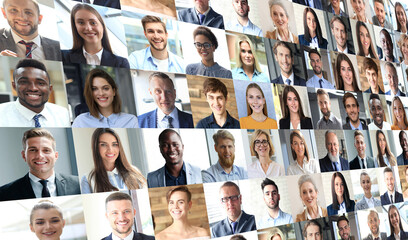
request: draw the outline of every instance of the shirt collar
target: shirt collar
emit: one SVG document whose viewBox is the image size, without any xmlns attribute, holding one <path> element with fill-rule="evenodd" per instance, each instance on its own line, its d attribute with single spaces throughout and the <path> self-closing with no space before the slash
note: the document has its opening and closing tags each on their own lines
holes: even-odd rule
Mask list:
<svg viewBox="0 0 408 240">
<path fill-rule="evenodd" d="M 202 13 L 206 16 L 211 9 L 211 7 L 207 7 L 209 8 L 205 11 L 207 12 Z M 199 16 L 199 14 L 202 14 L 200 13 L 199 12 L 196 8 L 195 10 L 195 6 L 194 9 L 196 13 L 197 16 Z"/>
<path fill-rule="evenodd" d="M 19 44 L 17 43 L 22 40 L 26 42 L 34 42 L 36 46 L 41 46 L 41 39 L 39 34 L 34 38 L 30 40 L 25 40 L 23 39 L 15 33 L 13 32 L 15 31 L 11 30 L 11 33 L 14 40 L 15 44 Z"/>
<path fill-rule="evenodd" d="M 281 74 L 282 79 L 284 83 L 285 84 L 286 84 L 286 80 L 289 79 L 291 80 L 291 84 L 289 85 L 294 85 L 294 75 L 293 68 L 292 66 L 292 71 L 291 75 L 287 78 L 285 77 Z"/>
<path fill-rule="evenodd" d="M 30 172 L 29 173 L 29 177 L 31 181 L 36 182 L 40 182 L 38 181 L 43 180 L 37 177 Z M 48 178 L 44 180 L 48 180 L 48 182 L 53 183 L 55 182 L 55 172 Z"/>
<path fill-rule="evenodd" d="M 112 233 L 112 240 L 132 240 L 134 235 L 134 231 L 131 231 L 131 233 L 129 235 L 122 239 L 123 238 L 119 238 L 119 237 Z"/>
<path fill-rule="evenodd" d="M 320 79 L 317 75 L 313 75 L 313 78 L 317 80 L 318 82 L 321 78 L 324 82 L 325 81 L 327 80 L 322 76 Z"/>
<path fill-rule="evenodd" d="M 16 108 L 23 117 L 27 119 L 25 120 L 31 121 L 35 115 L 40 114 L 46 119 L 50 119 L 52 116 L 53 115 L 49 112 L 47 107 L 48 103 L 48 102 L 44 104 L 44 106 L 43 110 L 39 113 L 34 112 L 31 110 L 27 108 L 20 103 L 19 99 L 18 98 L 15 102 L 15 106 Z"/>
<path fill-rule="evenodd" d="M 234 165 L 233 164 L 232 169 L 230 173 L 225 172 L 225 171 L 221 165 L 220 164 L 218 160 L 215 166 L 215 167 L 219 172 L 220 173 L 224 174 L 231 175 L 239 174 L 236 166 Z"/>
<path fill-rule="evenodd" d="M 84 47 L 82 47 L 83 53 L 83 54 L 85 57 L 85 59 L 87 55 L 90 56 L 96 55 L 98 58 L 100 62 L 101 60 L 102 55 L 103 51 L 103 47 L 101 50 L 94 54 L 91 54 L 86 51 Z"/>
<path fill-rule="evenodd" d="M 306 219 L 309 220 L 313 219 L 310 215 L 307 210 L 307 208 L 305 209 Z M 319 205 L 318 207 L 319 217 L 322 217 L 323 216 L 321 207 Z"/>
<path fill-rule="evenodd" d="M 237 18 L 235 18 L 234 21 L 234 25 L 236 26 L 240 26 L 245 28 L 252 27 L 253 24 L 250 20 L 249 18 L 248 21 L 246 25 L 241 25 Z"/>
<path fill-rule="evenodd" d="M 282 213 L 281 209 L 279 209 L 278 214 L 279 215 L 275 218 L 271 217 L 269 214 L 268 212 L 267 214 L 267 219 L 270 220 L 274 220 L 278 219 L 282 217 Z"/>
<path fill-rule="evenodd" d="M 167 115 L 173 118 L 173 121 L 178 120 L 177 108 L 175 106 L 173 110 L 170 114 Z M 158 108 L 157 111 L 157 117 L 158 121 L 162 121 L 166 115 L 167 114 L 165 114 L 161 111 L 162 110 Z"/>
<path fill-rule="evenodd" d="M 235 222 L 239 223 L 239 221 L 242 215 L 242 209 L 241 212 L 239 216 Z M 232 222 L 229 218 L 228 216 L 227 218 L 230 225 L 231 225 Z"/>
<path fill-rule="evenodd" d="M 100 113 L 99 114 L 99 121 L 104 121 L 106 118 L 106 121 L 108 121 L 112 124 L 114 125 L 115 123 L 118 119 L 120 114 L 118 113 L 112 113 L 110 116 L 106 117 Z"/>
<path fill-rule="evenodd" d="M 228 111 L 225 112 L 227 113 L 226 122 L 223 124 L 226 125 L 227 123 L 231 123 L 232 125 L 232 118 L 228 112 Z M 211 123 L 213 123 L 217 124 L 214 116 L 214 113 L 211 114 L 209 119 Z M 219 126 L 222 127 L 224 126 Z"/>
</svg>

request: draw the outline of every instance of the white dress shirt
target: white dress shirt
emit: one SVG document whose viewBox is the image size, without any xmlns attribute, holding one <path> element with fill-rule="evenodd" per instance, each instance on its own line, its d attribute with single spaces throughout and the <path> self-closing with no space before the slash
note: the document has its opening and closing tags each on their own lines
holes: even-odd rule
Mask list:
<svg viewBox="0 0 408 240">
<path fill-rule="evenodd" d="M 159 109 L 157 109 L 157 127 L 160 128 L 168 128 L 168 120 L 166 119 L 165 118 L 166 115 Z M 169 116 L 173 118 L 172 123 L 173 128 L 179 128 L 179 126 L 178 111 L 176 107 L 175 107 L 172 112 L 167 116 Z"/>
<path fill-rule="evenodd" d="M 86 51 L 84 47 L 83 48 L 83 54 L 86 60 L 87 64 L 92 65 L 100 65 L 101 61 L 102 54 L 103 52 L 103 47 L 101 50 L 94 54 L 91 54 Z"/>
<path fill-rule="evenodd" d="M 131 231 L 131 233 L 127 236 L 124 238 L 123 239 L 118 237 L 113 233 L 112 234 L 112 240 L 133 240 L 134 232 L 135 231 Z"/>
<path fill-rule="evenodd" d="M 42 195 L 43 185 L 38 181 L 43 180 L 35 176 L 29 172 L 29 176 L 31 185 L 33 190 L 36 197 L 37 198 L 42 198 Z M 51 197 L 57 196 L 55 180 L 55 172 L 53 175 L 46 179 L 47 181 L 48 179 L 47 186 Z"/>
<path fill-rule="evenodd" d="M 45 60 L 45 56 L 41 43 L 41 39 L 40 35 L 38 35 L 33 39 L 29 40 L 25 40 L 20 37 L 11 30 L 11 33 L 15 43 L 16 44 L 17 52 L 18 57 L 25 58 L 26 58 L 26 46 L 18 42 L 22 40 L 28 43 L 29 42 L 34 42 L 33 47 L 32 45 L 32 50 L 31 54 L 33 59 L 40 60 Z"/>
</svg>

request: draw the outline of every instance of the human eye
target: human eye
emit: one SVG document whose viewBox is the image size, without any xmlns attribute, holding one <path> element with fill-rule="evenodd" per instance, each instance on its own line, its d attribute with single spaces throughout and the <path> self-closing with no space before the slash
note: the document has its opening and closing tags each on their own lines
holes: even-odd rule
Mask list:
<svg viewBox="0 0 408 240">
<path fill-rule="evenodd" d="M 117 211 L 113 211 L 112 214 L 113 215 L 117 215 L 119 213 Z"/>
<path fill-rule="evenodd" d="M 93 91 L 95 91 L 99 88 L 95 87 L 92 87 L 91 90 Z"/>
<path fill-rule="evenodd" d="M 101 148 L 102 147 L 106 147 L 108 145 L 105 143 L 100 143 Z"/>
<path fill-rule="evenodd" d="M 112 144 L 114 147 L 118 147 L 119 145 L 120 144 L 116 142 Z"/>
<path fill-rule="evenodd" d="M 96 24 L 97 26 L 97 22 L 95 21 L 90 21 L 90 24 L 95 26 Z"/>
<path fill-rule="evenodd" d="M 26 13 L 24 14 L 31 16 L 33 15 L 33 12 L 28 10 L 24 12 Z"/>
<path fill-rule="evenodd" d="M 59 223 L 60 221 L 61 220 L 57 218 L 50 221 L 53 223 Z"/>
<path fill-rule="evenodd" d="M 34 223 L 37 225 L 43 225 L 45 222 L 46 221 L 40 220 L 39 220 Z"/>
</svg>

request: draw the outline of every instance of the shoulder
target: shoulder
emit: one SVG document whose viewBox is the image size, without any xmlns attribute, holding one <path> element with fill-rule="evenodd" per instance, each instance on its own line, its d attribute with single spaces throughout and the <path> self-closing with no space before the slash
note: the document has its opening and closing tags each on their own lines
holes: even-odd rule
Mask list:
<svg viewBox="0 0 408 240">
<path fill-rule="evenodd" d="M 195 75 L 200 67 L 200 63 L 191 63 L 193 64 L 188 64 L 186 67 L 186 74 Z"/>
<path fill-rule="evenodd" d="M 72 127 L 85 127 L 90 125 L 86 123 L 88 120 L 92 120 L 96 119 L 96 118 L 92 116 L 89 112 L 87 112 L 79 115 L 74 119 Z"/>
<path fill-rule="evenodd" d="M 42 44 L 43 44 L 47 45 L 47 49 L 49 47 L 56 47 L 60 48 L 60 43 L 58 41 L 54 40 L 44 37 L 41 36 L 41 40 Z"/>
<path fill-rule="evenodd" d="M 187 8 L 189 9 L 184 9 L 179 11 L 178 14 L 179 18 L 182 18 L 178 20 L 181 20 L 182 22 L 183 18 L 184 17 L 185 17 L 189 15 L 192 15 L 194 10 L 194 8 Z"/>
<path fill-rule="evenodd" d="M 196 128 L 210 128 L 209 121 L 211 117 L 211 116 L 212 115 L 208 116 L 200 120 L 199 121 L 196 126 Z"/>
<path fill-rule="evenodd" d="M 75 184 L 79 184 L 79 181 L 78 176 L 64 174 L 62 173 L 56 173 L 56 178 L 62 180 L 64 180 L 70 183 Z"/>
<path fill-rule="evenodd" d="M 191 164 L 187 162 L 185 162 L 186 166 L 186 168 L 188 168 L 195 172 L 196 172 L 200 173 L 201 171 L 202 170 L 198 167 Z"/>
<path fill-rule="evenodd" d="M 29 181 L 28 174 L 26 174 L 26 175 L 18 179 L 11 182 L 0 187 L 0 191 L 7 191 L 11 190 L 11 191 L 15 188 L 19 188 L 25 185 L 30 183 Z"/>
</svg>

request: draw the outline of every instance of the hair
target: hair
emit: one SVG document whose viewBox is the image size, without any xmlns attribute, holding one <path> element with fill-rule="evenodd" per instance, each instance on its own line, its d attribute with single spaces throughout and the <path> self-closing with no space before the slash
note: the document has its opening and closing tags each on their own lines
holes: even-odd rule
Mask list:
<svg viewBox="0 0 408 240">
<path fill-rule="evenodd" d="M 37 60 L 30 58 L 27 58 L 19 60 L 13 72 L 13 79 L 15 82 L 16 78 L 17 72 L 19 68 L 25 68 L 29 67 L 39 69 L 45 72 L 48 78 L 49 83 L 51 86 L 51 81 L 45 65 L 41 62 Z"/>
<path fill-rule="evenodd" d="M 405 108 L 399 96 L 394 96 L 393 100 L 392 101 L 391 109 L 392 113 L 393 126 L 397 127 L 398 129 L 398 121 L 395 115 L 393 110 L 395 105 L 395 102 L 398 101 L 399 101 L 403 108 L 404 118 L 404 123 L 407 127 L 408 126 L 408 122 L 405 110 Z"/>
<path fill-rule="evenodd" d="M 396 67 L 394 66 L 395 65 L 389 62 L 385 62 L 385 67 L 390 67 L 393 71 L 395 78 L 397 78 L 398 81 L 398 77 Z"/>
<path fill-rule="evenodd" d="M 374 4 L 375 2 L 379 3 L 384 6 L 384 4 L 383 0 L 374 0 Z"/>
<path fill-rule="evenodd" d="M 406 136 L 408 136 L 406 132 L 403 130 L 401 130 L 398 135 L 399 137 L 399 141 L 401 142 L 402 137 L 405 133 Z"/>
<path fill-rule="evenodd" d="M 302 232 L 304 237 L 306 238 L 307 236 L 307 228 L 310 226 L 318 226 L 319 228 L 319 233 L 322 234 L 322 230 L 321 226 L 317 220 L 313 219 L 314 220 L 308 220 L 305 225 L 304 224 L 303 230 Z"/>
<path fill-rule="evenodd" d="M 105 209 L 107 208 L 107 204 L 112 201 L 116 201 L 127 200 L 131 202 L 132 204 L 132 199 L 130 195 L 122 192 L 114 192 L 107 197 L 105 201 Z"/>
<path fill-rule="evenodd" d="M 349 220 L 347 219 L 348 218 L 343 215 L 341 215 L 337 220 L 337 227 L 339 227 L 339 222 L 342 221 L 346 221 L 348 226 L 349 224 Z"/>
<path fill-rule="evenodd" d="M 231 236 L 230 240 L 246 240 L 246 238 L 242 235 L 235 235 Z"/>
<path fill-rule="evenodd" d="M 377 156 L 378 162 L 380 167 L 385 167 L 387 166 L 384 161 L 383 154 L 382 156 L 379 144 L 379 137 L 381 133 L 384 137 L 386 143 L 385 152 L 386 155 L 391 165 L 394 166 L 396 165 L 396 160 L 388 145 L 387 140 L 385 137 L 385 135 L 382 130 L 377 130 L 376 133 L 376 137 L 377 153 L 378 151 Z"/>
<path fill-rule="evenodd" d="M 376 99 L 380 101 L 381 101 L 380 96 L 379 98 L 379 94 L 373 93 L 371 93 L 369 98 L 369 102 L 374 99 Z"/>
<path fill-rule="evenodd" d="M 250 147 L 253 152 L 254 153 L 255 153 L 256 158 L 260 159 L 258 154 L 255 150 L 255 142 L 256 138 L 257 138 L 261 135 L 265 135 L 266 139 L 267 137 L 269 147 L 270 149 L 269 153 L 269 157 L 272 157 L 275 152 L 270 135 L 266 130 L 258 129 L 252 134 L 251 139 Z"/>
<path fill-rule="evenodd" d="M 369 175 L 366 171 L 362 171 L 360 174 L 360 181 L 361 183 L 361 178 L 364 176 L 368 176 L 370 179 L 371 182 L 371 177 Z"/>
<path fill-rule="evenodd" d="M 242 60 L 239 53 L 241 52 L 241 43 L 247 42 L 249 44 L 254 60 L 254 64 L 253 66 L 255 71 L 262 72 L 258 59 L 255 53 L 255 49 L 254 45 L 250 39 L 247 35 L 240 35 L 236 41 L 235 64 L 236 63 L 236 68 L 242 68 L 243 65 Z"/>
<path fill-rule="evenodd" d="M 370 39 L 370 43 L 369 52 L 370 57 L 379 59 L 375 51 L 374 46 L 374 42 L 372 38 L 371 37 L 370 31 L 368 29 L 365 23 L 360 21 L 357 21 L 356 28 L 356 34 L 359 50 L 358 54 L 357 55 L 366 57 L 365 56 L 362 44 L 359 37 L 360 33 L 360 28 L 362 27 L 366 28 L 367 31 Z"/>
<path fill-rule="evenodd" d="M 340 172 L 334 172 L 331 179 L 331 188 L 332 198 L 333 202 L 332 205 L 335 210 L 339 210 L 341 202 L 340 204 L 337 200 L 337 196 L 335 192 L 335 178 L 338 177 L 342 180 L 344 188 L 343 194 L 343 198 L 346 206 L 346 209 L 350 208 L 352 200 L 351 201 L 350 196 L 348 188 L 344 177 L 342 173 Z"/>
<path fill-rule="evenodd" d="M 180 186 L 176 187 L 172 189 L 171 189 L 167 192 L 166 197 L 167 202 L 168 204 L 173 193 L 178 192 L 182 192 L 186 193 L 188 202 L 191 202 L 192 197 L 192 193 L 189 190 L 187 186 Z"/>
<path fill-rule="evenodd" d="M 397 16 L 397 7 L 401 7 L 402 8 L 405 15 L 406 20 L 407 19 L 407 15 L 403 6 L 400 2 L 395 2 L 395 8 L 394 6 L 395 12 L 395 16 Z M 397 24 L 397 31 L 400 31 L 401 33 L 401 27 L 402 29 L 401 23 L 397 20 L 399 19 L 396 19 L 397 21 L 396 20 Z M 406 29 L 408 29 L 408 21 L 406 21 Z"/>
<path fill-rule="evenodd" d="M 197 35 L 202 35 L 208 38 L 215 48 L 216 50 L 218 46 L 218 42 L 216 37 L 212 31 L 208 28 L 203 26 L 199 26 L 194 30 L 193 35 L 194 39 Z"/>
<path fill-rule="evenodd" d="M 380 35 L 382 33 L 388 40 L 392 42 L 391 36 L 390 35 L 388 31 L 384 28 L 380 31 Z M 391 45 L 392 47 L 394 46 L 392 45 Z"/>
<path fill-rule="evenodd" d="M 337 56 L 335 66 L 336 71 L 335 72 L 335 80 L 336 78 L 337 86 L 338 90 L 344 90 L 344 82 L 340 74 L 341 67 L 341 63 L 342 61 L 346 61 L 349 65 L 352 71 L 353 77 L 353 81 L 352 85 L 355 92 L 359 92 L 360 90 L 357 83 L 356 74 L 354 67 L 351 61 L 347 55 L 343 53 L 339 53 Z"/>
<path fill-rule="evenodd" d="M 399 219 L 399 223 L 400 233 L 403 232 L 404 232 L 403 225 L 402 227 L 401 217 L 397 207 L 395 205 L 391 205 L 388 210 L 388 219 L 390 223 L 391 235 L 394 233 L 394 228 L 392 224 L 391 223 L 391 218 L 390 213 L 393 208 L 398 214 Z"/>
<path fill-rule="evenodd" d="M 294 87 L 290 85 L 286 85 L 284 89 L 283 88 L 282 100 L 283 106 L 284 104 L 283 118 L 288 119 L 290 118 L 290 113 L 289 108 L 287 104 L 287 99 L 289 92 L 290 92 L 294 93 L 299 103 L 299 109 L 298 113 L 301 120 L 305 119 L 306 117 L 304 114 L 302 106 L 302 102 L 300 96 L 297 91 Z"/>
<path fill-rule="evenodd" d="M 349 98 L 353 98 L 355 101 L 358 108 L 359 106 L 359 104 L 357 100 L 352 93 L 348 92 L 346 92 L 343 97 L 343 105 L 345 109 L 346 107 L 346 100 Z"/>
<path fill-rule="evenodd" d="M 238 185 L 236 183 L 229 181 L 225 182 L 224 183 L 220 188 L 220 192 L 222 188 L 227 187 L 235 187 L 238 192 L 238 194 L 240 194 L 240 190 Z"/>
<path fill-rule="evenodd" d="M 272 237 L 278 236 L 283 240 L 285 239 L 285 236 L 279 228 L 275 227 L 268 231 L 268 234 L 266 240 L 271 240 L 274 238 Z"/>
<path fill-rule="evenodd" d="M 28 139 L 36 137 L 44 137 L 48 139 L 52 142 L 52 147 L 55 152 L 56 148 L 56 142 L 52 134 L 48 130 L 41 128 L 35 128 L 25 131 L 22 140 L 22 144 L 24 151 L 27 147 L 27 143 Z"/>
<path fill-rule="evenodd" d="M 337 21 L 338 21 L 344 26 L 346 35 L 347 35 L 347 33 L 346 26 L 341 17 L 334 15 L 332 19 L 330 21 L 330 27 L 333 28 L 334 28 L 334 22 Z"/>
<path fill-rule="evenodd" d="M 309 29 L 307 25 L 307 13 L 312 13 L 315 19 L 316 23 L 316 36 L 318 41 L 318 45 L 321 46 L 322 46 L 324 42 L 324 38 L 323 37 L 322 32 L 318 18 L 315 12 L 312 8 L 308 7 L 304 9 L 303 16 L 304 34 L 305 39 L 307 42 L 311 42 L 312 40 L 312 38 L 310 34 Z"/>
<path fill-rule="evenodd" d="M 336 132 L 335 132 L 332 130 L 327 130 L 325 133 L 325 144 L 327 144 L 327 138 L 328 134 L 333 133 L 336 137 L 337 139 L 337 135 Z"/>
<path fill-rule="evenodd" d="M 108 73 L 103 70 L 98 68 L 94 68 L 87 74 L 85 82 L 84 91 L 84 95 L 85 101 L 89 109 L 90 114 L 94 117 L 98 119 L 99 119 L 99 115 L 100 113 L 98 104 L 95 101 L 93 95 L 93 82 L 94 78 L 99 77 L 105 79 L 112 88 L 112 89 L 115 93 L 115 95 L 113 99 L 112 104 L 113 113 L 120 113 L 122 104 L 117 85 L 113 79 Z"/>
<path fill-rule="evenodd" d="M 164 141 L 168 134 L 172 133 L 176 134 L 179 138 L 179 139 L 182 144 L 182 140 L 181 137 L 178 132 L 172 129 L 167 129 L 163 130 L 160 134 L 158 138 L 159 144 L 161 145 L 163 141 Z"/>
<path fill-rule="evenodd" d="M 294 58 L 294 54 L 289 44 L 289 43 L 282 41 L 276 41 L 276 42 L 273 47 L 273 52 L 276 56 L 277 54 L 277 48 L 280 46 L 287 48 L 290 52 L 290 55 L 292 59 Z"/>
<path fill-rule="evenodd" d="M 324 95 L 328 97 L 329 99 L 329 95 L 326 90 L 322 89 L 317 89 L 317 93 L 316 91 L 317 96 L 322 95 Z"/>
<path fill-rule="evenodd" d="M 278 193 L 279 191 L 277 184 L 274 181 L 268 178 L 266 178 L 262 181 L 261 186 L 262 192 L 267 185 L 271 185 L 275 187 Z"/>
<path fill-rule="evenodd" d="M 152 73 L 149 77 L 149 85 L 150 83 L 155 77 L 160 78 L 167 81 L 171 84 L 172 89 L 175 89 L 174 84 L 171 78 L 166 74 L 162 72 L 156 72 Z"/>
<path fill-rule="evenodd" d="M 378 219 L 379 217 L 378 212 L 374 210 L 370 210 L 368 215 L 367 216 L 367 221 L 371 215 L 375 214 Z"/>
<path fill-rule="evenodd" d="M 205 80 L 203 84 L 203 92 L 206 97 L 208 92 L 221 92 L 226 99 L 228 95 L 228 91 L 226 86 L 223 82 L 216 78 L 209 78 Z"/>
<path fill-rule="evenodd" d="M 110 44 L 106 27 L 102 17 L 101 16 L 91 5 L 79 3 L 72 8 L 71 13 L 71 27 L 73 38 L 73 45 L 72 50 L 76 50 L 81 49 L 84 45 L 84 40 L 79 34 L 76 27 L 75 20 L 75 16 L 78 11 L 83 9 L 86 10 L 96 16 L 99 21 L 102 25 L 103 29 L 103 34 L 102 41 L 101 39 L 103 49 L 108 51 L 112 53 L 113 52 Z"/>
<path fill-rule="evenodd" d="M 375 71 L 378 76 L 378 67 L 374 60 L 371 58 L 364 58 L 363 67 L 365 70 L 369 69 L 369 70 L 371 69 Z"/>
<path fill-rule="evenodd" d="M 308 149 L 307 144 L 303 135 L 301 131 L 297 130 L 293 130 L 290 135 L 290 143 L 293 144 L 293 138 L 296 137 L 297 137 L 303 141 L 304 146 L 305 150 L 304 154 L 308 162 L 310 159 L 310 157 Z M 297 161 L 297 156 L 295 150 L 291 147 L 292 156 L 294 161 Z"/>
<path fill-rule="evenodd" d="M 404 56 L 404 54 L 401 49 L 404 44 L 407 48 L 408 46 L 408 44 L 405 43 L 408 42 L 408 35 L 406 34 L 401 34 L 399 39 L 397 43 L 399 48 L 400 48 L 401 53 L 402 57 L 401 62 L 400 60 L 401 64 L 403 62 L 405 58 L 408 58 L 408 56 Z"/>
<path fill-rule="evenodd" d="M 391 168 L 390 167 L 386 167 L 383 172 L 384 174 L 387 173 L 392 173 L 393 175 L 393 172 Z"/>
<path fill-rule="evenodd" d="M 321 54 L 319 53 L 320 52 L 315 49 L 310 49 L 310 51 L 308 53 L 309 58 L 311 58 L 311 54 L 317 54 L 321 60 Z"/>
<path fill-rule="evenodd" d="M 113 135 L 116 139 L 119 146 L 119 154 L 116 160 L 114 165 L 124 182 L 128 189 L 138 189 L 146 185 L 146 179 L 139 170 L 131 165 L 127 159 L 122 145 L 119 137 L 116 132 L 112 129 L 108 128 L 97 128 L 94 132 L 92 136 L 92 150 L 94 165 L 94 167 L 88 176 L 89 182 L 94 182 L 94 192 L 118 191 L 118 189 L 110 183 L 108 175 L 99 152 L 99 140 L 101 136 L 106 133 Z"/>
<path fill-rule="evenodd" d="M 63 221 L 63 214 L 61 208 L 52 202 L 48 200 L 42 200 L 35 204 L 31 211 L 30 216 L 30 225 L 34 224 L 33 223 L 33 219 L 35 211 L 42 209 L 44 210 L 55 209 L 58 213 L 58 214 Z"/>
<path fill-rule="evenodd" d="M 163 28 L 165 33 L 167 33 L 166 24 L 163 22 L 162 22 L 160 18 L 155 16 L 149 15 L 145 15 L 147 16 L 144 16 L 141 20 L 144 31 L 145 33 L 146 31 L 146 24 L 151 23 L 159 23 L 161 24 Z"/>
<path fill-rule="evenodd" d="M 229 131 L 225 130 L 218 130 L 213 136 L 213 138 L 215 145 L 218 145 L 218 140 L 221 139 L 228 139 L 232 141 L 234 145 L 235 143 L 235 139 L 234 137 Z"/>
<path fill-rule="evenodd" d="M 34 5 L 38 14 L 39 16 L 40 14 L 40 10 L 38 1 L 34 0 L 31 0 L 31 1 Z M 6 5 L 8 1 L 11 1 L 9 0 L 4 0 L 3 3 L 3 8 L 6 9 Z"/>
<path fill-rule="evenodd" d="M 306 175 L 302 175 L 299 179 L 298 182 L 299 192 L 301 188 L 301 187 L 304 183 L 309 182 L 313 185 L 316 192 L 318 191 L 317 188 L 316 184 L 312 177 L 308 174 L 304 174 Z"/>
<path fill-rule="evenodd" d="M 265 105 L 264 103 L 263 109 L 262 111 L 265 116 L 268 116 L 267 108 L 267 104 L 264 93 L 261 88 L 257 83 L 250 83 L 247 87 L 246 92 L 246 96 L 248 96 L 248 90 L 252 88 L 256 88 L 257 89 L 261 92 L 262 96 L 265 100 Z M 246 100 L 247 112 L 247 114 L 249 117 L 252 113 L 253 112 L 249 105 L 248 101 Z"/>
<path fill-rule="evenodd" d="M 355 131 L 354 132 L 354 138 L 356 138 L 358 136 L 362 136 L 364 139 L 364 134 L 361 132 L 363 131 L 357 130 Z"/>
<path fill-rule="evenodd" d="M 277 5 L 281 7 L 284 11 L 287 18 L 289 18 L 289 16 L 288 12 L 285 7 L 283 2 L 285 1 L 279 0 L 270 0 L 268 1 L 269 9 L 271 8 L 275 5 Z"/>
</svg>

